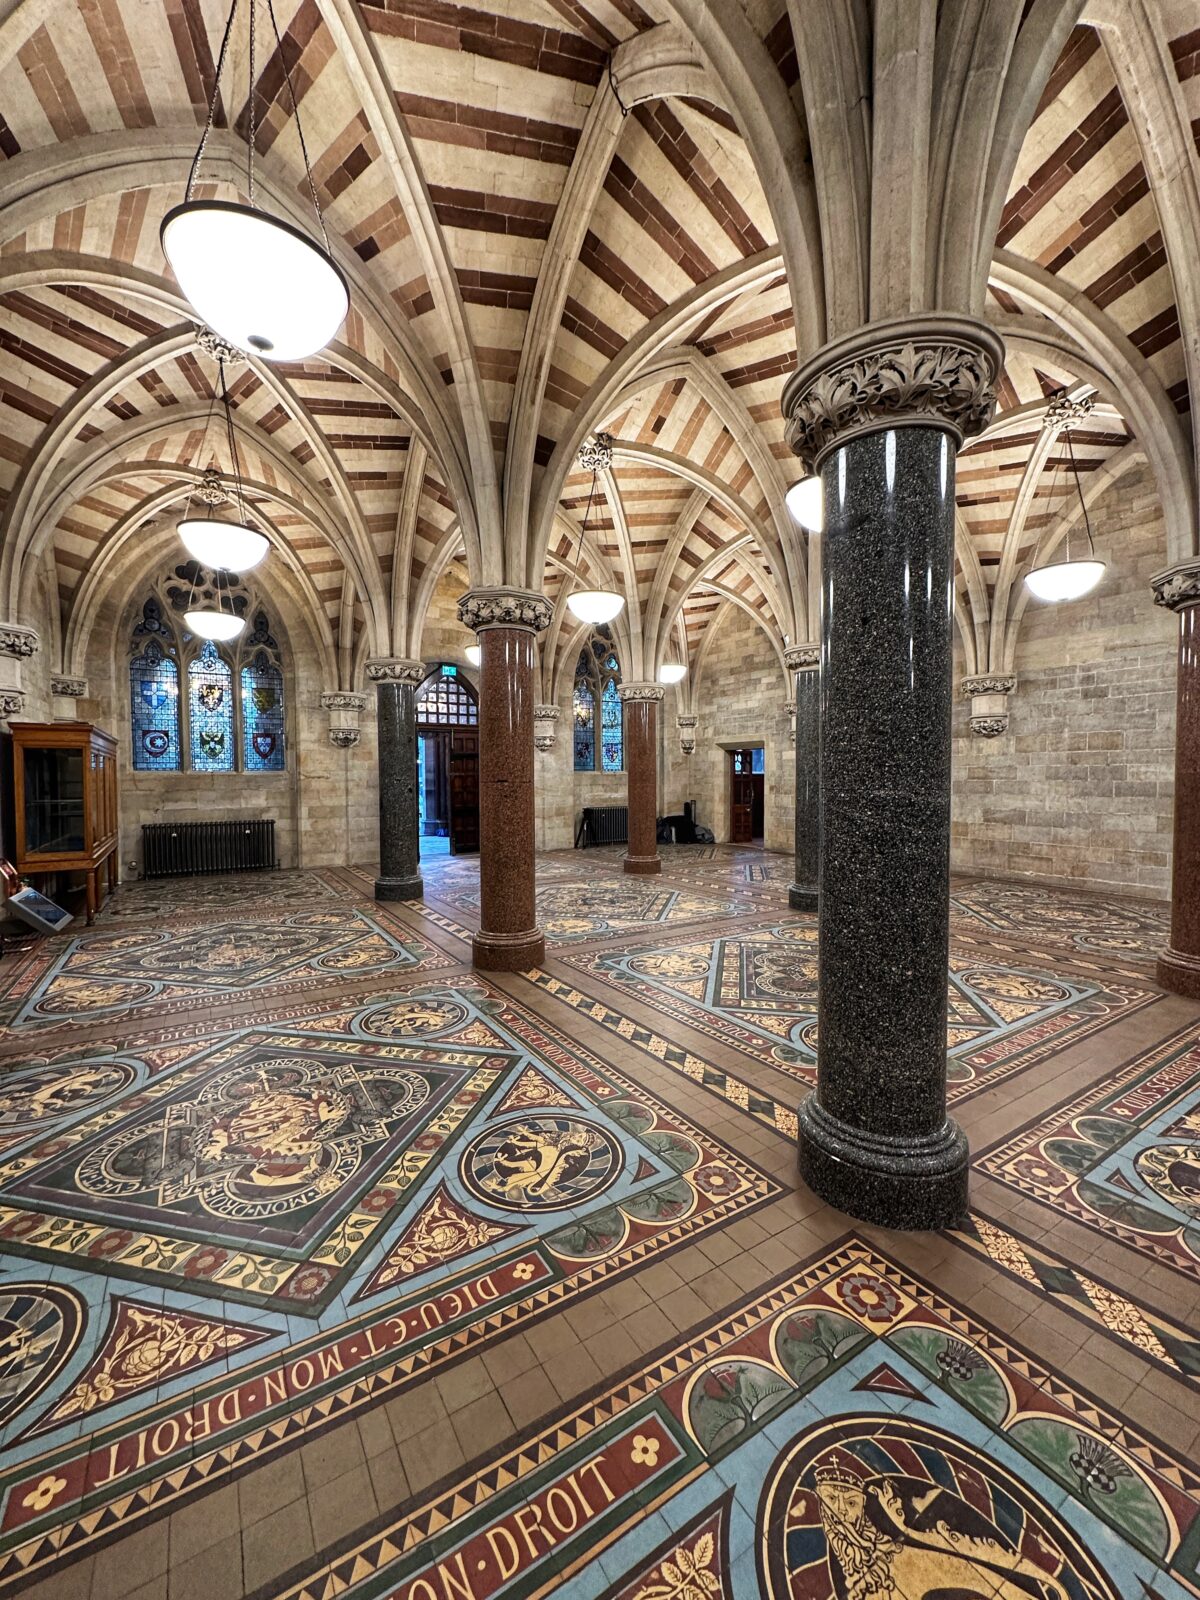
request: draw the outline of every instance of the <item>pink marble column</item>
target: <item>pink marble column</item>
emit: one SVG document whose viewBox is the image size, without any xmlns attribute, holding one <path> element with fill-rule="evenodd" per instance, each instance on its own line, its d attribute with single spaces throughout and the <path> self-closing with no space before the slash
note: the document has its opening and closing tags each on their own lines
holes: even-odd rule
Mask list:
<svg viewBox="0 0 1200 1600">
<path fill-rule="evenodd" d="M 626 683 L 618 690 L 623 704 L 623 747 L 627 778 L 628 834 L 627 852 L 622 861 L 626 874 L 649 875 L 660 873 L 662 864 L 657 851 L 657 708 L 664 695 L 663 688 L 653 683 Z"/>
<path fill-rule="evenodd" d="M 1156 602 L 1177 612 L 1179 623 L 1171 929 L 1169 947 L 1158 957 L 1157 979 L 1164 988 L 1200 1000 L 1200 560 L 1171 568 L 1152 580 Z"/>
<path fill-rule="evenodd" d="M 543 596 L 526 591 L 500 588 L 471 591 L 458 603 L 458 619 L 477 633 L 481 650 L 479 709 L 480 929 L 473 939 L 473 965 L 483 971 L 529 971 L 544 961 L 544 938 L 536 917 L 534 845 L 534 760 L 535 638 L 550 620 L 551 607 Z"/>
</svg>

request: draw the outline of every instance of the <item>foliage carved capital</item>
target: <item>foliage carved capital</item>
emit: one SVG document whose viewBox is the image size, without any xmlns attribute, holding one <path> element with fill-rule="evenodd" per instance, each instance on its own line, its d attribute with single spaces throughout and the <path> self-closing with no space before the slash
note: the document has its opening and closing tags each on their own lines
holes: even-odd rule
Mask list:
<svg viewBox="0 0 1200 1600">
<path fill-rule="evenodd" d="M 35 629 L 12 623 L 0 624 L 0 655 L 21 659 L 31 657 L 39 648 L 39 635 Z"/>
<path fill-rule="evenodd" d="M 419 686 L 427 675 L 427 669 L 423 662 L 405 658 L 377 658 L 367 662 L 367 675 L 374 683 L 399 683 Z"/>
<path fill-rule="evenodd" d="M 1190 561 L 1179 564 L 1156 575 L 1150 579 L 1156 604 L 1176 611 L 1200 603 L 1200 561 Z"/>
<path fill-rule="evenodd" d="M 55 674 L 51 676 L 50 683 L 51 694 L 59 697 L 77 699 L 86 697 L 88 693 L 88 684 L 85 678 Z"/>
<path fill-rule="evenodd" d="M 819 666 L 820 656 L 820 645 L 816 643 L 804 643 L 785 648 L 784 653 L 785 666 L 790 671 L 810 670 Z"/>
<path fill-rule="evenodd" d="M 622 684 L 618 688 L 618 694 L 621 702 L 648 703 L 658 703 L 664 699 L 664 688 L 659 684 L 647 682 L 631 682 Z"/>
<path fill-rule="evenodd" d="M 831 451 L 858 436 L 884 429 L 915 425 L 944 428 L 959 442 L 982 431 L 991 420 L 996 404 L 995 383 L 1003 361 L 1003 342 L 991 328 L 966 316 L 932 314 L 879 321 L 827 345 L 795 372 L 783 391 L 787 445 L 815 473 Z"/>
<path fill-rule="evenodd" d="M 553 614 L 551 604 L 545 596 L 537 592 L 508 587 L 469 590 L 458 602 L 457 613 L 459 621 L 476 632 L 494 628 L 515 628 L 540 633 L 548 626 Z"/>
<path fill-rule="evenodd" d="M 336 711 L 361 713 L 366 707 L 367 698 L 364 694 L 352 692 L 336 691 L 338 692 L 323 693 L 320 698 L 321 707 L 328 711 Z"/>
<path fill-rule="evenodd" d="M 961 690 L 964 695 L 970 697 L 994 694 L 1007 695 L 1014 692 L 1017 681 L 1016 676 L 1011 674 L 981 674 L 969 676 L 964 676 L 961 681 Z"/>
</svg>

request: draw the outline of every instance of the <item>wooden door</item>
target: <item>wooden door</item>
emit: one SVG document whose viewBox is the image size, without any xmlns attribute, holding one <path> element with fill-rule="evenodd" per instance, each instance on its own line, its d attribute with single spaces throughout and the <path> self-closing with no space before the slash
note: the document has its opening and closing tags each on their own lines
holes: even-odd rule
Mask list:
<svg viewBox="0 0 1200 1600">
<path fill-rule="evenodd" d="M 751 771 L 752 759 L 750 750 L 729 751 L 730 787 L 730 843 L 752 843 L 754 818 L 754 779 Z"/>
<path fill-rule="evenodd" d="M 452 728 L 449 738 L 449 775 L 450 849 L 453 854 L 479 851 L 478 767 L 479 755 L 479 735 L 476 727 Z"/>
</svg>

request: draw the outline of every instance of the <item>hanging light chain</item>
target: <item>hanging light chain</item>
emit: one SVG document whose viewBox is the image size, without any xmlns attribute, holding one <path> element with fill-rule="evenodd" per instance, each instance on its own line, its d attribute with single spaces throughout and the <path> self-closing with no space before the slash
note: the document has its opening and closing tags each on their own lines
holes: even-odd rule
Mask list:
<svg viewBox="0 0 1200 1600">
<path fill-rule="evenodd" d="M 248 200 L 252 208 L 255 201 L 255 185 L 254 162 L 256 151 L 257 123 L 256 29 L 256 0 L 249 0 L 249 45 L 247 113 L 248 117 L 247 168 Z"/>
<path fill-rule="evenodd" d="M 326 251 L 330 253 L 329 242 L 322 210 L 312 172 L 289 64 L 283 47 L 272 0 L 267 0 L 268 11 L 282 64 L 310 194 Z"/>
<path fill-rule="evenodd" d="M 239 0 L 232 0 L 229 14 L 223 34 L 215 71 L 212 93 L 210 97 L 206 119 L 198 146 L 190 168 L 184 199 L 191 202 L 200 167 L 214 123 L 220 92 L 221 80 Z"/>
</svg>

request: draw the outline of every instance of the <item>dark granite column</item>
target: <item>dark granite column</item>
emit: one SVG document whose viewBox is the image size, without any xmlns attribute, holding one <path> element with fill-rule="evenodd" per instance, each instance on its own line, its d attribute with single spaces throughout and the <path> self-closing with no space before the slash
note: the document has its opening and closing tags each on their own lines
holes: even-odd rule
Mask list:
<svg viewBox="0 0 1200 1600">
<path fill-rule="evenodd" d="M 790 444 L 822 477 L 824 488 L 820 757 L 818 1084 L 799 1109 L 799 1165 L 804 1180 L 832 1205 L 868 1221 L 899 1228 L 945 1227 L 966 1210 L 968 1153 L 965 1137 L 946 1112 L 951 695 L 955 449 L 990 420 L 1003 347 L 991 329 L 948 314 L 875 324 L 829 346 L 791 379 L 783 397 Z"/>
<path fill-rule="evenodd" d="M 473 941 L 473 965 L 483 971 L 528 971 L 544 961 L 544 937 L 536 918 L 534 844 L 534 765 L 535 637 L 549 622 L 552 608 L 543 596 L 522 590 L 500 588 L 469 591 L 458 604 L 458 619 L 477 633 L 481 649 L 479 721 L 480 741 L 479 773 L 481 926 Z"/>
<path fill-rule="evenodd" d="M 420 871 L 415 704 L 416 691 L 427 672 L 422 662 L 399 658 L 384 658 L 368 662 L 368 676 L 376 683 L 378 748 L 380 829 L 380 871 L 375 883 L 375 899 L 382 901 L 420 899 L 424 894 Z"/>
<path fill-rule="evenodd" d="M 1164 988 L 1200 1000 L 1200 560 L 1179 565 L 1152 579 L 1156 602 L 1177 611 L 1179 619 L 1171 928 L 1170 943 L 1157 962 L 1157 979 Z"/>
<path fill-rule="evenodd" d="M 794 909 L 813 912 L 818 910 L 819 820 L 819 746 L 820 724 L 819 668 L 820 648 L 819 644 L 804 644 L 786 649 L 784 654 L 786 666 L 795 673 L 795 845 L 794 880 L 788 891 L 789 906 Z"/>
<path fill-rule="evenodd" d="M 627 683 L 620 686 L 619 693 L 623 706 L 623 749 L 627 776 L 628 832 L 627 852 L 623 859 L 623 867 L 626 874 L 651 875 L 660 873 L 662 864 L 657 852 L 657 708 L 664 696 L 663 688 L 653 683 Z"/>
</svg>

